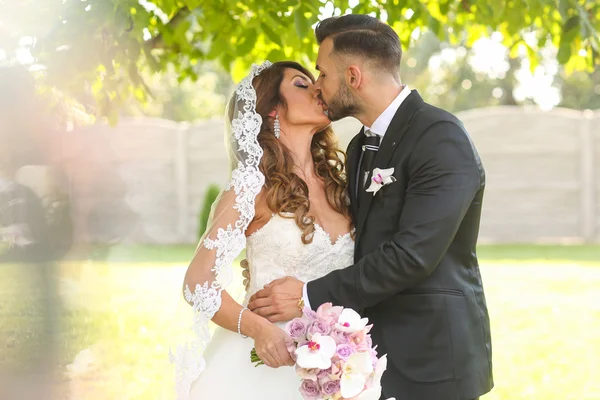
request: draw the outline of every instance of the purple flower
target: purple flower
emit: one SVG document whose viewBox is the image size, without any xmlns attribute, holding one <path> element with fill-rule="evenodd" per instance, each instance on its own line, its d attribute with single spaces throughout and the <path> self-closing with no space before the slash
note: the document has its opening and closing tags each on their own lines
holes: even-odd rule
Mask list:
<svg viewBox="0 0 600 400">
<path fill-rule="evenodd" d="M 306 321 L 301 318 L 295 318 L 286 324 L 286 332 L 293 340 L 297 342 L 306 339 L 307 328 Z"/>
<path fill-rule="evenodd" d="M 304 307 L 303 312 L 303 318 L 308 321 L 311 322 L 317 319 L 317 313 L 309 308 L 310 307 Z"/>
<path fill-rule="evenodd" d="M 334 328 L 330 334 L 330 335 L 335 341 L 338 344 L 346 344 L 350 343 L 350 337 L 348 333 L 339 331 L 340 330 L 335 329 Z"/>
<path fill-rule="evenodd" d="M 303 379 L 301 384 L 300 389 L 301 394 L 305 400 L 311 400 L 318 399 L 320 394 L 320 389 L 318 383 L 315 381 L 307 379 Z"/>
<path fill-rule="evenodd" d="M 337 354 L 340 359 L 345 360 L 351 355 L 355 353 L 355 349 L 352 345 L 348 344 L 341 344 L 337 346 Z"/>
<path fill-rule="evenodd" d="M 332 371 L 331 366 L 330 368 L 321 370 L 320 371 L 317 375 L 317 378 L 321 379 L 322 378 L 329 376 L 329 373 L 330 375 Z"/>
<path fill-rule="evenodd" d="M 326 377 L 321 379 L 320 378 L 319 382 L 321 386 L 321 390 L 323 394 L 328 395 L 330 396 L 335 394 L 340 391 L 341 387 L 340 386 L 340 380 L 333 380 L 329 377 Z"/>
<path fill-rule="evenodd" d="M 307 333 L 307 335 L 310 339 L 314 334 L 319 333 L 322 335 L 328 335 L 331 331 L 331 327 L 328 322 L 323 320 L 317 319 L 309 326 Z"/>
<path fill-rule="evenodd" d="M 290 342 L 286 343 L 286 348 L 290 355 L 293 361 L 296 362 L 297 360 L 297 356 L 295 352 L 296 348 L 296 343 L 294 342 Z"/>
</svg>

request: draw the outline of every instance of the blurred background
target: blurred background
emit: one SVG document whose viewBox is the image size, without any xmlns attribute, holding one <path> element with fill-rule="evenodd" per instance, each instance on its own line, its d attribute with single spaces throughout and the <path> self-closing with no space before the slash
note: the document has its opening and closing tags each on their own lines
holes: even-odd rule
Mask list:
<svg viewBox="0 0 600 400">
<path fill-rule="evenodd" d="M 229 177 L 223 141 L 223 113 L 228 96 L 253 63 L 293 59 L 314 70 L 317 46 L 311 30 L 320 19 L 346 13 L 367 13 L 386 21 L 399 33 L 403 44 L 402 80 L 431 103 L 457 114 L 473 138 L 488 174 L 478 253 L 492 322 L 495 387 L 483 400 L 516 399 L 600 399 L 600 208 L 600 3 L 593 0 L 353 0 L 250 0 L 243 3 L 225 0 L 0 0 L 0 399 L 171 399 L 168 345 L 182 327 L 173 323 L 184 273 L 208 217 L 210 205 Z M 358 121 L 349 118 L 333 124 L 343 149 L 360 128 Z"/>
</svg>

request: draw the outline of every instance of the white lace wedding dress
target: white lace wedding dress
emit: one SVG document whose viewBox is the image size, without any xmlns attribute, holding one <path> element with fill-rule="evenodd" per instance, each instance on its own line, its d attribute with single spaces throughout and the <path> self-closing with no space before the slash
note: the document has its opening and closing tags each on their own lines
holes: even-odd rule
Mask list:
<svg viewBox="0 0 600 400">
<path fill-rule="evenodd" d="M 334 241 L 322 227 L 316 224 L 313 241 L 306 245 L 301 242 L 301 231 L 294 220 L 274 215 L 268 223 L 248 238 L 246 252 L 251 277 L 250 286 L 244 304 L 246 304 L 251 296 L 272 280 L 287 276 L 293 276 L 305 282 L 324 276 L 331 271 L 351 265 L 353 260 L 354 243 L 350 233 L 340 236 Z M 206 368 L 192 386 L 190 400 L 211 400 L 215 399 L 232 400 L 302 400 L 299 393 L 300 379 L 295 373 L 294 367 L 284 367 L 273 369 L 266 366 L 255 367 L 250 361 L 250 352 L 254 345 L 252 338 L 243 339 L 238 333 L 218 328 L 205 352 Z M 279 327 L 285 327 L 285 323 L 279 323 Z"/>
</svg>

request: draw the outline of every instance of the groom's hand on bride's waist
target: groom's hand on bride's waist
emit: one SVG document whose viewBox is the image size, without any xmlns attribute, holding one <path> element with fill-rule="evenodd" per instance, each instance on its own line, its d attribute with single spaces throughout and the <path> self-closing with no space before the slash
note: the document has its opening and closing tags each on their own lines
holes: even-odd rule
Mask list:
<svg viewBox="0 0 600 400">
<path fill-rule="evenodd" d="M 277 322 L 288 321 L 302 315 L 302 311 L 299 307 L 299 302 L 302 298 L 303 282 L 293 277 L 285 277 L 274 281 L 268 284 L 261 290 L 254 294 L 250 299 L 248 308 L 255 313 L 267 319 L 271 322 Z"/>
<path fill-rule="evenodd" d="M 247 259 L 245 259 L 240 262 L 240 266 L 242 267 L 243 271 L 242 270 L 243 284 L 247 292 L 249 290 L 250 282 L 250 276 L 249 265 Z"/>
</svg>

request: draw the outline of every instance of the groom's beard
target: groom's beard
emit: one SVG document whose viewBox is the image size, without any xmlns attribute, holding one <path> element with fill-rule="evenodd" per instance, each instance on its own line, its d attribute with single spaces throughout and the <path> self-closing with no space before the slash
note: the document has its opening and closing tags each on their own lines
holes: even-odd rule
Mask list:
<svg viewBox="0 0 600 400">
<path fill-rule="evenodd" d="M 349 116 L 354 116 L 361 112 L 362 108 L 352 94 L 349 88 L 346 84 L 342 84 L 336 93 L 329 102 L 326 103 L 327 107 L 327 115 L 331 121 L 336 121 Z"/>
</svg>

